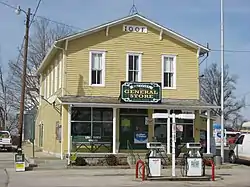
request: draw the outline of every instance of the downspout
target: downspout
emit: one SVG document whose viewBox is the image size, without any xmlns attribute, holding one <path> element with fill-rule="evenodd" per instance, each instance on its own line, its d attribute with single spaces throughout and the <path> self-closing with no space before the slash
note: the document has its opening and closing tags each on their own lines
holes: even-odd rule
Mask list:
<svg viewBox="0 0 250 187">
<path fill-rule="evenodd" d="M 58 84 L 61 84 L 61 96 L 65 95 L 64 94 L 65 77 L 65 70 L 66 53 L 68 45 L 68 40 L 66 40 L 65 47 L 66 48 L 63 48 L 56 46 L 56 43 L 54 43 L 54 47 L 58 49 L 62 50 L 63 54 L 62 61 L 62 68 L 60 68 L 61 72 L 60 71 L 61 75 L 61 82 Z M 64 138 L 63 133 L 64 135 L 64 125 L 62 123 L 62 113 L 60 114 L 61 130 L 61 139 L 60 156 L 61 160 L 65 159 L 64 158 L 63 150 Z M 61 108 L 62 110 L 62 106 L 61 104 Z"/>
</svg>

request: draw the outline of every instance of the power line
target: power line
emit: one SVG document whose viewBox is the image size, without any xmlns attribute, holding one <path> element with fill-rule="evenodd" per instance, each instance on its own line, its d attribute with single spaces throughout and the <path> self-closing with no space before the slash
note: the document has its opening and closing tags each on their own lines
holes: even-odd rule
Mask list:
<svg viewBox="0 0 250 187">
<path fill-rule="evenodd" d="M 17 7 L 15 7 L 2 1 L 0 1 L 0 4 L 4 5 L 12 9 L 16 10 Z"/>
<path fill-rule="evenodd" d="M 224 52 L 231 53 L 250 53 L 250 50 L 224 50 Z M 212 52 L 221 52 L 221 50 L 217 49 L 211 49 Z"/>
<path fill-rule="evenodd" d="M 63 23 L 58 21 L 52 20 L 46 17 L 37 15 L 36 17 L 43 19 L 44 19 L 51 22 L 56 24 L 65 26 L 76 30 L 84 30 L 81 28 L 77 27 Z"/>
<path fill-rule="evenodd" d="M 33 15 L 32 20 L 36 17 L 35 16 L 41 19 L 44 19 L 53 23 L 61 25 L 77 30 L 84 30 L 81 28 L 70 25 L 57 21 L 53 20 L 43 16 L 37 15 L 35 15 L 39 7 L 41 2 L 40 1 L 40 0 L 39 1 L 38 5 L 35 11 L 32 15 Z M 12 9 L 14 10 L 18 9 L 17 8 L 13 6 L 2 1 L 0 1 L 0 4 L 7 6 L 7 7 Z"/>
<path fill-rule="evenodd" d="M 33 15 L 32 16 L 31 20 L 30 25 L 31 26 L 33 22 L 37 12 L 39 8 L 40 4 L 42 0 L 39 0 L 39 1 L 37 5 Z"/>
<path fill-rule="evenodd" d="M 43 16 L 37 15 L 35 16 L 41 19 L 44 19 L 51 22 L 56 24 L 61 25 L 77 30 L 84 30 L 84 29 L 74 26 L 70 25 L 57 21 L 53 20 Z M 250 49 L 248 50 L 239 50 L 229 49 L 225 49 L 224 52 L 229 53 L 250 53 Z M 2 4 L 12 9 L 16 10 L 16 7 L 13 6 L 2 1 L 0 1 L 0 4 Z M 214 52 L 221 52 L 221 50 L 219 49 L 212 49 L 209 51 Z M 36 13 L 40 5 L 41 1 L 42 0 L 39 0 L 39 2 L 35 12 Z M 133 2 L 132 11 L 133 11 L 134 7 L 136 9 L 136 7 L 134 3 L 134 0 Z M 32 19 L 35 19 L 33 18 L 35 14 L 34 13 Z M 138 11 L 136 10 L 134 10 L 134 11 Z"/>
</svg>

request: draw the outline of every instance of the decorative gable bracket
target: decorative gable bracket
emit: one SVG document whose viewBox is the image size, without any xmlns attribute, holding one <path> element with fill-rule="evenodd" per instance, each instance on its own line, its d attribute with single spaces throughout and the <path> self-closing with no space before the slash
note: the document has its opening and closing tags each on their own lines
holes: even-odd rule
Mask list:
<svg viewBox="0 0 250 187">
<path fill-rule="evenodd" d="M 106 29 L 106 36 L 110 35 L 109 34 L 109 26 L 107 26 Z"/>
<path fill-rule="evenodd" d="M 162 40 L 163 38 L 163 29 L 161 29 L 159 37 L 159 40 Z"/>
</svg>

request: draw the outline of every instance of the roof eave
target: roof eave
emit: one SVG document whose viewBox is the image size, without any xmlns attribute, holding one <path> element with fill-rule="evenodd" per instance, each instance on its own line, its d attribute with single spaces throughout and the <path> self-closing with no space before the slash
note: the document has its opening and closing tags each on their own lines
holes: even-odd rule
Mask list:
<svg viewBox="0 0 250 187">
<path fill-rule="evenodd" d="M 47 60 L 51 57 L 52 57 L 54 53 L 52 53 L 56 51 L 55 45 L 59 42 L 57 41 L 55 41 L 50 48 L 43 60 L 38 68 L 36 72 L 37 75 L 42 73 L 42 72 L 44 69 L 46 65 Z"/>
</svg>

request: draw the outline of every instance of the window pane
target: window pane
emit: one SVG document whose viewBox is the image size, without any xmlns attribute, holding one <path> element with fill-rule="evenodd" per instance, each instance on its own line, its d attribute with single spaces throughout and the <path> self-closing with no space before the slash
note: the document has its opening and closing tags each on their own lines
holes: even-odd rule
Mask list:
<svg viewBox="0 0 250 187">
<path fill-rule="evenodd" d="M 103 121 L 111 121 L 112 123 L 113 119 L 113 113 L 112 109 L 105 109 L 107 110 L 103 111 Z"/>
<path fill-rule="evenodd" d="M 133 67 L 133 63 L 134 59 L 133 61 L 134 57 L 133 55 L 129 55 L 128 60 L 129 70 L 133 70 L 134 69 Z"/>
<path fill-rule="evenodd" d="M 128 74 L 128 81 L 130 82 L 134 81 L 134 75 L 133 71 L 129 71 Z"/>
<path fill-rule="evenodd" d="M 183 125 L 183 126 L 182 141 L 185 142 L 189 142 L 193 140 L 193 125 Z"/>
<path fill-rule="evenodd" d="M 155 120 L 154 118 L 154 123 L 157 124 L 165 124 L 166 126 L 167 122 L 167 119 L 163 118 L 156 118 Z"/>
<path fill-rule="evenodd" d="M 134 81 L 139 81 L 139 72 L 138 71 L 134 71 Z"/>
<path fill-rule="evenodd" d="M 164 87 L 173 87 L 173 73 L 164 73 Z"/>
<path fill-rule="evenodd" d="M 113 127 L 112 122 L 108 123 L 103 123 L 103 136 L 110 137 L 114 136 L 113 135 Z"/>
<path fill-rule="evenodd" d="M 139 70 L 139 56 L 135 55 L 134 58 L 134 69 L 132 70 Z"/>
<path fill-rule="evenodd" d="M 102 54 L 100 53 L 92 53 L 92 69 L 95 70 L 101 70 L 102 68 Z"/>
<path fill-rule="evenodd" d="M 102 135 L 102 124 L 103 123 L 99 122 L 100 123 L 97 122 L 93 123 L 93 136 L 96 136 L 101 137 Z"/>
<path fill-rule="evenodd" d="M 73 107 L 72 109 L 71 120 L 74 121 L 91 121 L 91 108 L 77 107 Z"/>
<path fill-rule="evenodd" d="M 164 57 L 164 72 L 173 72 L 173 57 Z"/>
<path fill-rule="evenodd" d="M 164 73 L 164 87 L 169 87 L 169 75 L 168 77 L 169 73 Z"/>
<path fill-rule="evenodd" d="M 163 143 L 166 143 L 167 133 L 167 125 L 165 125 L 155 124 L 154 126 L 154 130 L 155 136 L 158 142 L 159 141 Z"/>
<path fill-rule="evenodd" d="M 97 82 L 97 78 L 96 80 L 97 76 L 97 71 L 96 70 L 92 70 L 92 79 L 91 84 L 96 84 Z"/>
<path fill-rule="evenodd" d="M 74 136 L 91 136 L 91 122 L 71 122 L 71 135 Z"/>
<path fill-rule="evenodd" d="M 102 121 L 102 112 L 97 108 L 93 108 L 93 121 Z"/>
<path fill-rule="evenodd" d="M 129 61 L 128 62 L 129 70 L 133 70 L 134 69 L 133 66 L 134 68 L 133 64 L 134 66 L 133 60 L 133 56 L 131 55 L 129 55 Z"/>
<path fill-rule="evenodd" d="M 96 84 L 102 84 L 102 72 L 103 71 L 99 70 L 97 72 Z"/>
</svg>

